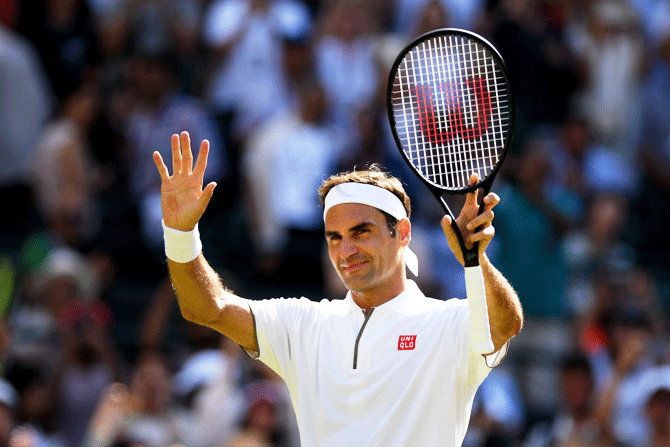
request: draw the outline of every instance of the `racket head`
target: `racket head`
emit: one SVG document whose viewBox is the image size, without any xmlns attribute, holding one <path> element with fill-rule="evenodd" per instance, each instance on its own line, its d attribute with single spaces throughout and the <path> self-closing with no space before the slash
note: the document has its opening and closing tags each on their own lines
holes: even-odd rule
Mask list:
<svg viewBox="0 0 670 447">
<path fill-rule="evenodd" d="M 444 193 L 463 194 L 482 187 L 488 191 L 509 149 L 514 123 L 514 107 L 509 78 L 503 59 L 493 45 L 477 34 L 461 29 L 445 28 L 431 31 L 416 38 L 399 53 L 390 71 L 387 89 L 387 111 L 394 139 L 404 159 L 414 172 L 436 195 Z M 474 171 L 479 175 L 479 181 L 471 186 L 468 179 Z"/>
</svg>

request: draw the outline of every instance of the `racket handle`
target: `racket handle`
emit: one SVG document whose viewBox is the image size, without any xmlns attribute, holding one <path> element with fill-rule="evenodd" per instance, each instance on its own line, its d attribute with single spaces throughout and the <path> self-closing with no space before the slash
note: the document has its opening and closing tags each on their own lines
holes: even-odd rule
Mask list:
<svg viewBox="0 0 670 447">
<path fill-rule="evenodd" d="M 478 248 L 479 242 L 477 241 L 473 243 L 472 248 L 468 249 L 455 217 L 451 211 L 444 197 L 440 193 L 435 193 L 435 196 L 442 206 L 444 210 L 451 218 L 451 225 L 458 240 L 461 250 L 463 258 L 463 263 L 466 268 L 479 266 L 479 257 Z M 480 205 L 478 216 L 483 211 L 483 207 Z"/>
<path fill-rule="evenodd" d="M 478 265 L 465 268 L 465 278 L 467 297 L 469 306 L 471 323 L 472 337 L 472 346 L 475 353 L 480 354 L 489 354 L 494 352 L 495 348 L 492 341 L 489 320 L 484 281 L 481 266 Z"/>
</svg>

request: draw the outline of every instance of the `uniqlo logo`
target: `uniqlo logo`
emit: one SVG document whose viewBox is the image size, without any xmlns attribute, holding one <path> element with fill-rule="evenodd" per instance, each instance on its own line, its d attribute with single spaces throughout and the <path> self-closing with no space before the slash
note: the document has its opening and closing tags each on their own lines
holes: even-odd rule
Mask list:
<svg viewBox="0 0 670 447">
<path fill-rule="evenodd" d="M 415 348 L 416 342 L 416 335 L 401 335 L 400 337 L 399 335 L 398 346 L 398 350 L 412 350 Z"/>
</svg>

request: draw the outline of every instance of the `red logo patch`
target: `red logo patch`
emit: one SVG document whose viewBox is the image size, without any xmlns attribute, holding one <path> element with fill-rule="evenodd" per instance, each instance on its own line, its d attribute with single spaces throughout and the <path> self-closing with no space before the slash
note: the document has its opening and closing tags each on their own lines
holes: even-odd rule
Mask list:
<svg viewBox="0 0 670 447">
<path fill-rule="evenodd" d="M 412 350 L 415 348 L 416 340 L 416 335 L 401 335 L 400 337 L 399 335 L 398 346 L 398 350 Z"/>
</svg>

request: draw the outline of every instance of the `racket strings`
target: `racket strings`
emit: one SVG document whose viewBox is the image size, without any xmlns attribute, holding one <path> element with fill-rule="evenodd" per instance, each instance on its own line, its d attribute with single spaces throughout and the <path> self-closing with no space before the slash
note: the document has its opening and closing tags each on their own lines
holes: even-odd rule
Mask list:
<svg viewBox="0 0 670 447">
<path fill-rule="evenodd" d="M 410 161 L 426 180 L 447 189 L 461 189 L 468 186 L 470 173 L 477 172 L 483 179 L 496 167 L 504 147 L 510 124 L 509 97 L 506 79 L 497 61 L 484 45 L 465 36 L 451 35 L 441 35 L 424 41 L 409 51 L 400 64 L 396 72 L 391 98 L 397 133 L 405 153 Z"/>
</svg>

